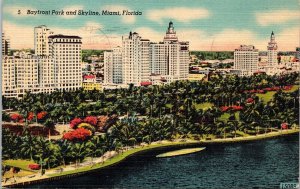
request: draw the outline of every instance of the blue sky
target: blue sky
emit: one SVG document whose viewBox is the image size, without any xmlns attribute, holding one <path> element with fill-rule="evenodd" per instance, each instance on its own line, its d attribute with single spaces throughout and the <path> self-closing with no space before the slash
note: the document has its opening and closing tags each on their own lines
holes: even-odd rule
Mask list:
<svg viewBox="0 0 300 189">
<path fill-rule="evenodd" d="M 7 36 L 11 38 L 12 48 L 33 48 L 33 26 L 46 25 L 56 33 L 69 34 L 75 34 L 83 37 L 84 48 L 107 49 L 121 44 L 121 36 L 126 35 L 130 31 L 137 31 L 143 38 L 147 38 L 152 41 L 157 42 L 163 39 L 169 21 L 172 20 L 179 39 L 183 41 L 189 41 L 192 50 L 233 50 L 241 44 L 253 44 L 260 50 L 266 50 L 267 43 L 271 32 L 274 31 L 279 48 L 279 50 L 295 50 L 295 46 L 299 46 L 299 18 L 300 16 L 298 0 L 193 0 L 170 0 L 150 1 L 142 0 L 120 1 L 113 0 L 107 1 L 85 0 L 53 0 L 49 1 L 35 0 L 3 0 L 3 30 Z M 84 16 L 26 15 L 27 10 L 62 10 L 66 11 L 71 10 L 97 11 L 102 12 L 102 10 L 117 11 L 121 11 L 125 10 L 142 12 L 142 15 L 134 16 Z M 19 9 L 22 14 L 17 14 Z"/>
</svg>

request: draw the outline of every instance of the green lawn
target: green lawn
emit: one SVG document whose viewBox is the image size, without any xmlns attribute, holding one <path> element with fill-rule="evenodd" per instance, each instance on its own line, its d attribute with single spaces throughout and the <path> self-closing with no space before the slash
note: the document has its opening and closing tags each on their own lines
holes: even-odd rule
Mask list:
<svg viewBox="0 0 300 189">
<path fill-rule="evenodd" d="M 276 92 L 277 91 L 269 91 L 264 94 L 255 94 L 264 102 L 262 103 L 267 104 L 273 97 Z M 284 90 L 283 92 L 290 93 L 295 91 L 299 89 L 299 86 L 298 85 L 294 85 L 291 90 L 287 91 Z"/>
<path fill-rule="evenodd" d="M 219 118 L 219 120 L 226 122 L 227 122 L 230 116 L 230 113 L 223 113 Z M 238 120 L 239 122 L 240 118 L 239 115 L 239 111 L 238 111 L 234 113 L 236 118 L 236 120 Z"/>
<path fill-rule="evenodd" d="M 277 91 L 269 91 L 264 94 L 255 94 L 264 102 L 262 103 L 267 104 L 273 97 L 276 92 Z"/>
<path fill-rule="evenodd" d="M 205 102 L 206 103 L 195 104 L 195 107 L 197 110 L 202 109 L 204 110 L 210 108 L 214 105 L 213 103 Z"/>
<path fill-rule="evenodd" d="M 166 104 L 165 106 L 170 109 L 170 107 L 171 109 L 173 105 L 171 104 Z"/>
<path fill-rule="evenodd" d="M 32 172 L 36 172 L 32 170 L 27 166 L 30 164 L 34 164 L 35 162 L 27 160 L 24 160 L 18 159 L 16 160 L 4 160 L 3 163 L 5 165 L 16 167 L 21 169 L 24 170 Z"/>
</svg>

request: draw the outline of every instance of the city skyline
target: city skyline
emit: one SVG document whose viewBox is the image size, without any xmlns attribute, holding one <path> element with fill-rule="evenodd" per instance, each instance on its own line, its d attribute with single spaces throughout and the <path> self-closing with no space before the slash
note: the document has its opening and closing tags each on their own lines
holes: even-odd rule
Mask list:
<svg viewBox="0 0 300 189">
<path fill-rule="evenodd" d="M 80 35 L 83 39 L 83 49 L 110 49 L 121 44 L 121 36 L 125 35 L 130 31 L 137 32 L 141 37 L 156 42 L 162 41 L 165 31 L 165 26 L 170 20 L 174 22 L 174 27 L 178 34 L 178 38 L 186 41 L 190 41 L 190 50 L 221 51 L 225 50 L 232 51 L 242 44 L 253 45 L 261 51 L 266 51 L 270 33 L 274 30 L 278 44 L 278 51 L 294 51 L 299 44 L 299 24 L 297 19 L 300 15 L 298 9 L 300 4 L 295 0 L 288 4 L 280 0 L 272 1 L 265 1 L 249 2 L 245 1 L 229 0 L 221 2 L 204 0 L 196 2 L 190 1 L 174 1 L 165 3 L 155 4 L 155 2 L 138 2 L 130 3 L 126 1 L 122 2 L 112 1 L 103 1 L 99 2 L 91 1 L 67 1 L 56 3 L 46 3 L 43 1 L 28 1 L 24 2 L 17 0 L 12 1 L 7 1 L 3 3 L 3 31 L 10 39 L 12 49 L 33 48 L 33 28 L 40 25 L 45 25 L 53 30 L 55 34 Z M 142 15 L 130 16 L 103 15 L 99 16 L 64 15 L 60 16 L 48 15 L 26 15 L 27 10 L 62 10 L 66 11 L 70 10 L 99 11 L 100 13 L 104 10 L 113 11 L 120 11 L 125 10 L 142 12 Z M 17 14 L 20 9 L 21 14 Z"/>
</svg>

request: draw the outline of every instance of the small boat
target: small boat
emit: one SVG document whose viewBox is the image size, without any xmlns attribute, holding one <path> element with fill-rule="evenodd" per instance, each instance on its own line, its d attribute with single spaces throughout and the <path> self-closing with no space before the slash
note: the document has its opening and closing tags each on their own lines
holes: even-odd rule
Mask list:
<svg viewBox="0 0 300 189">
<path fill-rule="evenodd" d="M 170 157 L 184 155 L 198 152 L 203 150 L 207 147 L 203 147 L 201 148 L 189 148 L 178 150 L 168 152 L 157 155 L 156 157 L 161 158 L 166 157 Z"/>
</svg>

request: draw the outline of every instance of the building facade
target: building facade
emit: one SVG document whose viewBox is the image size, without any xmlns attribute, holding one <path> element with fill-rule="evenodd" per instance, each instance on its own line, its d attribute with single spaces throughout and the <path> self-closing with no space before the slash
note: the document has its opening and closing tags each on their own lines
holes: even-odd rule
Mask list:
<svg viewBox="0 0 300 189">
<path fill-rule="evenodd" d="M 82 81 L 81 58 L 81 44 L 82 46 L 81 38 L 77 36 L 57 35 L 53 35 L 48 37 L 49 42 L 49 49 L 50 55 L 53 59 L 54 66 L 53 70 L 55 77 L 55 81 L 57 89 L 73 90 L 80 89 Z"/>
<path fill-rule="evenodd" d="M 152 84 L 160 83 L 157 79 L 159 76 L 163 82 L 169 83 L 178 80 L 184 80 L 188 78 L 189 68 L 189 42 L 179 42 L 172 22 L 170 22 L 165 35 L 163 42 L 155 43 L 150 42 L 148 39 L 144 39 L 135 32 L 130 32 L 128 36 L 123 36 L 122 41 L 122 47 L 115 49 L 111 52 L 105 52 L 104 61 L 104 66 L 105 70 L 104 73 L 105 83 L 124 84 L 133 84 L 139 86 L 143 83 L 148 82 L 152 82 Z M 152 79 L 154 75 L 156 79 Z"/>
<path fill-rule="evenodd" d="M 134 33 L 130 32 L 128 38 L 127 36 L 123 36 L 122 41 L 122 60 L 124 77 L 123 78 L 123 83 L 126 84 L 133 84 L 138 86 L 142 83 L 140 82 L 149 81 L 150 71 L 150 56 L 149 51 L 150 45 L 150 41 L 146 39 L 142 39 L 135 31 Z"/>
<path fill-rule="evenodd" d="M 27 53 L 19 53 L 18 56 L 4 56 L 2 60 L 2 94 L 6 97 L 12 97 L 21 98 L 26 92 L 37 93 L 48 93 L 57 90 L 65 90 L 67 91 L 79 89 L 82 85 L 82 74 L 80 62 L 81 62 L 81 38 L 77 36 L 56 35 L 52 35 L 47 38 L 48 44 L 48 50 L 43 50 L 36 46 L 35 55 Z M 39 54 L 43 54 L 47 51 L 48 55 L 36 55 Z M 33 40 L 37 41 L 39 40 L 35 39 Z"/>
<path fill-rule="evenodd" d="M 243 76 L 250 75 L 253 75 L 254 72 L 258 70 L 258 50 L 252 45 L 242 45 L 237 49 L 235 49 L 234 56 L 234 69 L 237 70 L 241 70 L 241 73 L 244 73 L 239 75 Z"/>
</svg>

